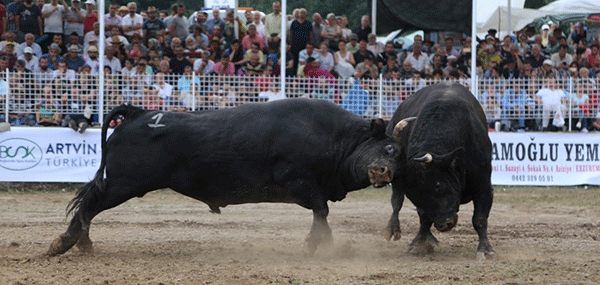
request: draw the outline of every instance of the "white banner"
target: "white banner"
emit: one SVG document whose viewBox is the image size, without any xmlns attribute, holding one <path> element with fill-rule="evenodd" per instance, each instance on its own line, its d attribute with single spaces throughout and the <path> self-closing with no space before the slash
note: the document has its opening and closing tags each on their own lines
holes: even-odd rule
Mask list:
<svg viewBox="0 0 600 285">
<path fill-rule="evenodd" d="M 0 181 L 7 182 L 89 182 L 99 168 L 101 159 L 101 129 L 88 129 L 83 135 L 69 128 L 13 127 L 11 131 L 0 133 Z"/>
<path fill-rule="evenodd" d="M 210 9 L 216 8 L 223 9 L 234 8 L 235 6 L 235 0 L 204 0 L 205 5 L 204 6 L 205 8 Z"/>
<path fill-rule="evenodd" d="M 587 184 L 592 185 L 600 185 L 600 156 L 599 152 L 600 136 L 593 134 L 565 133 L 519 133 L 489 132 L 493 144 L 492 181 L 493 185 L 540 185 L 559 186 Z M 101 158 L 101 138 L 100 129 L 89 129 L 82 135 L 68 128 L 13 127 L 11 131 L 0 133 L 0 182 L 89 182 L 99 167 Z"/>
<path fill-rule="evenodd" d="M 543 185 L 562 186 L 588 184 L 593 185 L 600 185 L 600 167 L 599 152 L 600 136 L 593 134 L 571 133 L 521 133 L 489 132 L 493 144 L 492 167 L 492 185 Z"/>
</svg>

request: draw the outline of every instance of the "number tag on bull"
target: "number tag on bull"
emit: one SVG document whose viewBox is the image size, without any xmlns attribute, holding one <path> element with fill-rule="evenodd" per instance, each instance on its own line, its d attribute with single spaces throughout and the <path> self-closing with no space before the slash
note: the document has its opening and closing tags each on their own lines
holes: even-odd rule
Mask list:
<svg viewBox="0 0 600 285">
<path fill-rule="evenodd" d="M 151 118 L 157 120 L 153 123 L 148 124 L 149 127 L 154 128 L 164 127 L 166 125 L 162 124 L 159 124 L 159 123 L 163 116 L 163 113 L 158 113 Z"/>
</svg>

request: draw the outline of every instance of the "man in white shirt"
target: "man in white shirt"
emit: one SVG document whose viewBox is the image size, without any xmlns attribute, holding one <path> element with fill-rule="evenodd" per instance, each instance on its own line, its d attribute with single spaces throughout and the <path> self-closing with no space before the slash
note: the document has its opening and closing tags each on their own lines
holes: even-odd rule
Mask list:
<svg viewBox="0 0 600 285">
<path fill-rule="evenodd" d="M 130 40 L 132 35 L 135 33 L 142 35 L 143 19 L 141 15 L 136 13 L 137 8 L 137 4 L 134 2 L 130 2 L 127 6 L 129 13 L 122 18 L 121 26 L 123 30 L 126 37 Z"/>
<path fill-rule="evenodd" d="M 422 53 L 422 44 L 417 42 L 416 41 L 414 45 L 413 43 L 413 53 L 409 54 L 406 59 L 410 61 L 414 69 L 420 72 L 422 72 L 427 68 L 429 68 L 429 60 L 428 56 Z"/>
<path fill-rule="evenodd" d="M 84 39 L 84 46 L 89 46 L 90 41 L 94 40 L 98 43 L 100 26 L 98 22 L 97 22 L 93 24 L 93 30 L 85 34 Z"/>
<path fill-rule="evenodd" d="M 281 32 L 281 25 L 282 19 L 281 8 L 281 4 L 279 1 L 275 1 L 272 5 L 273 12 L 269 14 L 265 17 L 265 32 L 268 38 L 270 38 L 272 34 L 277 34 L 278 37 Z"/>
<path fill-rule="evenodd" d="M 25 68 L 31 71 L 34 71 L 38 69 L 39 59 L 39 58 L 33 55 L 33 49 L 30 47 L 26 47 L 23 54 L 18 57 L 18 60 L 22 60 L 25 61 Z"/>
<path fill-rule="evenodd" d="M 213 72 L 214 72 L 214 68 L 215 64 L 214 61 L 210 60 L 210 52 L 208 51 L 204 51 L 202 52 L 202 56 L 201 58 L 194 61 L 193 68 L 197 75 L 202 74 L 209 74 Z"/>
<path fill-rule="evenodd" d="M 118 74 L 122 71 L 122 66 L 119 60 L 119 59 L 114 56 L 115 52 L 115 46 L 111 45 L 107 46 L 106 46 L 105 50 L 104 65 L 106 66 L 110 66 L 113 74 Z"/>
<path fill-rule="evenodd" d="M 33 55 L 34 55 L 39 58 L 43 53 L 40 45 L 34 42 L 35 38 L 34 34 L 29 33 L 25 35 L 25 42 L 22 43 L 18 46 L 17 51 L 17 56 L 19 57 L 23 55 L 25 50 L 27 47 L 31 48 Z"/>
<path fill-rule="evenodd" d="M 550 58 L 551 61 L 553 66 L 557 68 L 561 68 L 563 65 L 563 63 L 566 63 L 566 66 L 570 66 L 570 65 L 573 61 L 573 59 L 571 55 L 567 53 L 568 47 L 566 44 L 564 45 L 560 45 L 558 53 L 552 54 Z"/>
<path fill-rule="evenodd" d="M 50 4 L 44 4 L 41 10 L 42 16 L 44 23 L 44 36 L 42 36 L 42 46 L 47 46 L 49 42 L 51 42 L 54 34 L 63 34 L 63 18 L 69 10 L 64 0 L 60 0 L 60 5 L 58 0 L 51 0 Z"/>
<path fill-rule="evenodd" d="M 544 82 L 546 86 L 538 91 L 537 94 L 538 105 L 542 105 L 542 126 L 546 131 L 549 127 L 550 117 L 552 116 L 553 120 L 552 125 L 555 127 L 563 127 L 565 123 L 564 118 L 564 111 L 566 108 L 566 96 L 563 90 L 558 87 L 556 79 L 551 77 L 552 78 L 546 78 Z"/>
</svg>

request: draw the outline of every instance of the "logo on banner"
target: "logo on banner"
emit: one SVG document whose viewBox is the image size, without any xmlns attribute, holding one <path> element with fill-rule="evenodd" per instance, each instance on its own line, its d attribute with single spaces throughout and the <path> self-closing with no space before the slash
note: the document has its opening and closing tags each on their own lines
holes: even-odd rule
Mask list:
<svg viewBox="0 0 600 285">
<path fill-rule="evenodd" d="M 43 157 L 43 152 L 39 145 L 30 140 L 22 138 L 11 138 L 0 142 L 0 167 L 4 168 L 8 170 L 19 171 L 26 170 L 34 167 L 40 163 Z"/>
</svg>

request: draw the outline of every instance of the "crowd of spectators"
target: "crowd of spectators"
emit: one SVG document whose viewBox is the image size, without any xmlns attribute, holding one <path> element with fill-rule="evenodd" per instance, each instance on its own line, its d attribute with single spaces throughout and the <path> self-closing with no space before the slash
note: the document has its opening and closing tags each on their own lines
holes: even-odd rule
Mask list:
<svg viewBox="0 0 600 285">
<path fill-rule="evenodd" d="M 448 37 L 437 44 L 417 34 L 412 45 L 398 50 L 393 43 L 379 43 L 371 30 L 369 17 L 364 15 L 353 30 L 346 16 L 330 13 L 324 18 L 317 12 L 309 18 L 307 10 L 299 7 L 286 17 L 287 31 L 281 32 L 283 16 L 279 1 L 272 3 L 272 12 L 246 11 L 244 20 L 236 16 L 233 10 L 200 10 L 187 17 L 186 8 L 183 4 L 173 4 L 170 11 L 160 11 L 151 6 L 141 10 L 134 1 L 123 6 L 112 3 L 104 16 L 106 37 L 101 39 L 95 0 L 50 1 L 17 0 L 5 6 L 0 4 L 0 26 L 2 38 L 0 45 L 0 93 L 5 95 L 10 89 L 12 101 L 9 118 L 12 124 L 64 125 L 82 132 L 95 121 L 100 98 L 110 107 L 127 101 L 151 109 L 183 110 L 234 106 L 241 96 L 259 101 L 273 100 L 286 97 L 278 90 L 275 77 L 280 75 L 280 43 L 285 39 L 287 46 L 285 72 L 288 77 L 314 79 L 311 84 L 305 84 L 301 93 L 314 98 L 336 100 L 344 107 L 360 115 L 369 113 L 369 104 L 352 104 L 365 101 L 372 89 L 365 82 L 383 77 L 386 83 L 384 90 L 390 107 L 383 111 L 390 115 L 406 96 L 432 82 L 454 80 L 468 85 L 471 74 L 471 37 Z M 581 117 L 576 126 L 581 131 L 600 127 L 600 121 L 592 120 L 597 110 L 597 75 L 600 71 L 600 36 L 587 38 L 585 27 L 580 23 L 574 24 L 569 31 L 562 31 L 554 22 L 543 25 L 538 34 L 532 27 L 498 39 L 492 29 L 477 45 L 477 75 L 494 83 L 481 85 L 481 99 L 492 125 L 499 121 L 506 130 L 563 128 L 559 115 L 564 116 L 564 105 L 567 98 L 578 103 L 577 114 Z M 540 122 L 534 119 L 514 119 L 514 114 L 531 112 L 532 108 L 545 115 Z M 98 96 L 98 75 L 101 71 L 104 75 L 104 95 Z M 568 93 L 565 78 L 577 78 L 576 85 Z M 104 58 L 99 58 L 99 40 L 104 42 Z M 220 81 L 209 80 L 207 76 L 237 79 Z M 6 70 L 10 71 L 9 81 L 4 80 Z M 408 92 L 395 92 L 401 86 Z M 105 70 L 99 70 L 101 59 Z M 332 84 L 347 87 L 331 88 Z"/>
</svg>

